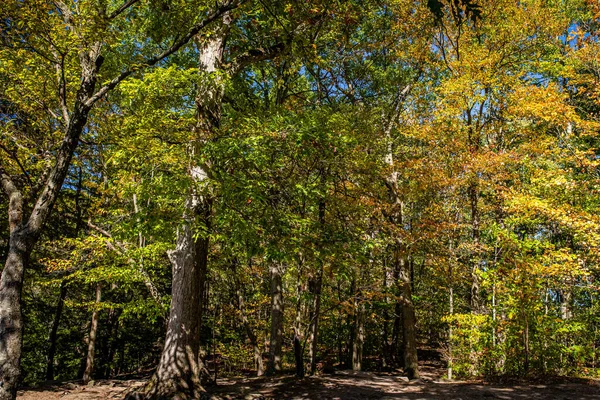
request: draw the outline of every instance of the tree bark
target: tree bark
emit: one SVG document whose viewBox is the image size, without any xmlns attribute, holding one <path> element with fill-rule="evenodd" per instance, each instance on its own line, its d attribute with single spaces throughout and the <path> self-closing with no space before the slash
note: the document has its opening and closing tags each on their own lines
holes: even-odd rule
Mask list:
<svg viewBox="0 0 600 400">
<path fill-rule="evenodd" d="M 281 360 L 282 355 L 283 327 L 283 294 L 282 281 L 283 269 L 281 264 L 277 262 L 273 262 L 270 267 L 271 279 L 271 326 L 269 352 L 268 374 L 273 375 L 281 371 L 282 367 Z"/>
<path fill-rule="evenodd" d="M 318 344 L 318 325 L 320 316 L 321 296 L 323 276 L 323 262 L 322 259 L 319 263 L 319 269 L 316 278 L 313 283 L 313 300 L 312 315 L 310 329 L 310 346 L 309 350 L 310 368 L 310 374 L 314 375 L 316 371 L 316 363 Z M 319 223 L 321 230 L 321 241 L 324 242 L 325 214 L 326 203 L 324 199 L 319 200 Z M 321 173 L 321 180 L 324 184 L 324 173 Z"/>
<path fill-rule="evenodd" d="M 400 284 L 402 296 L 402 310 L 403 330 L 404 338 L 403 343 L 404 369 L 409 379 L 419 378 L 416 336 L 416 322 L 414 306 L 412 299 L 412 294 L 410 278 L 410 272 L 407 270 L 408 264 L 403 257 L 401 264 L 400 275 Z"/>
<path fill-rule="evenodd" d="M 54 380 L 54 361 L 56 350 L 56 346 L 57 334 L 59 326 L 65 299 L 67 294 L 67 289 L 68 289 L 66 285 L 67 281 L 63 279 L 60 286 L 60 291 L 52 326 L 49 335 L 49 347 L 47 359 L 46 378 L 47 381 L 51 381 Z"/>
<path fill-rule="evenodd" d="M 0 400 L 15 399 L 20 375 L 20 365 L 23 329 L 22 331 L 21 296 L 24 271 L 28 265 L 29 251 L 26 239 L 26 229 L 19 227 L 11 232 L 9 243 L 9 251 L 0 282 L 0 377 L 2 385 L 0 387 Z"/>
<path fill-rule="evenodd" d="M 304 348 L 302 344 L 302 296 L 303 289 L 302 282 L 303 258 L 301 255 L 299 258 L 297 270 L 296 301 L 296 316 L 294 326 L 294 335 L 293 339 L 294 353 L 296 368 L 296 375 L 299 379 L 305 377 L 304 358 Z"/>
<path fill-rule="evenodd" d="M 310 345 L 309 349 L 310 369 L 310 374 L 314 375 L 316 371 L 316 360 L 318 344 L 318 324 L 320 316 L 321 295 L 322 285 L 323 266 L 321 265 L 318 275 L 314 281 L 314 289 L 313 308 L 310 329 Z"/>
<path fill-rule="evenodd" d="M 184 398 L 196 398 L 205 390 L 201 387 L 199 357 L 200 324 L 199 317 L 201 304 L 200 279 L 200 271 L 195 261 L 196 257 L 194 241 L 191 225 L 192 219 L 187 217 L 184 224 L 178 230 L 176 249 L 168 253 L 172 266 L 172 296 L 165 343 L 157 370 L 148 387 L 147 398 L 171 398 L 177 396 Z"/>
<path fill-rule="evenodd" d="M 355 320 L 355 336 L 353 341 L 352 352 L 352 369 L 355 371 L 361 371 L 362 367 L 363 347 L 365 335 L 364 329 L 365 319 L 365 307 L 364 302 L 356 297 L 355 300 L 356 319 Z"/>
<path fill-rule="evenodd" d="M 99 282 L 96 287 L 96 299 L 95 303 L 96 307 L 93 312 L 92 315 L 90 330 L 88 341 L 88 347 L 86 359 L 86 367 L 83 376 L 83 381 L 86 385 L 90 381 L 93 373 L 94 367 L 96 344 L 97 332 L 99 316 L 99 311 L 97 307 L 100 302 L 101 302 L 102 288 Z"/>
</svg>

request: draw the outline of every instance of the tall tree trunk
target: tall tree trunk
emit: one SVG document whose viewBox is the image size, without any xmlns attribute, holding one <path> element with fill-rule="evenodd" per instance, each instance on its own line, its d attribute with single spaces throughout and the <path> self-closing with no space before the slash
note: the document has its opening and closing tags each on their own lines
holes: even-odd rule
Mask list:
<svg viewBox="0 0 600 400">
<path fill-rule="evenodd" d="M 171 398 L 177 396 L 184 398 L 197 398 L 203 390 L 201 386 L 199 358 L 200 324 L 199 318 L 200 312 L 200 272 L 196 262 L 194 239 L 191 225 L 194 218 L 186 218 L 185 224 L 179 227 L 178 231 L 176 249 L 168 254 L 172 264 L 172 296 L 165 343 L 156 373 L 149 384 L 147 398 Z"/>
<path fill-rule="evenodd" d="M 23 327 L 22 321 L 21 296 L 24 274 L 31 253 L 52 210 L 66 176 L 81 134 L 87 122 L 89 112 L 93 104 L 90 99 L 94 93 L 98 71 L 104 59 L 100 56 L 100 43 L 94 43 L 88 51 L 81 51 L 79 55 L 82 68 L 80 86 L 77 93 L 72 113 L 68 118 L 62 143 L 56 154 L 55 162 L 48 174 L 42 190 L 33 206 L 29 219 L 25 223 L 23 212 L 23 195 L 0 164 L 0 183 L 9 199 L 9 250 L 0 281 L 0 383 L 0 400 L 15 399 L 20 373 L 20 367 Z"/>
<path fill-rule="evenodd" d="M 46 378 L 47 381 L 51 381 L 54 380 L 54 359 L 56 351 L 56 345 L 57 335 L 65 299 L 67 294 L 67 281 L 63 279 L 60 286 L 60 291 L 58 301 L 56 306 L 55 313 L 52 326 L 50 331 L 48 340 L 49 344 L 49 348 L 47 357 Z"/>
<path fill-rule="evenodd" d="M 356 312 L 355 327 L 355 336 L 353 341 L 352 352 L 352 369 L 355 371 L 361 371 L 362 367 L 363 348 L 365 335 L 365 306 L 364 301 L 355 296 L 355 308 Z"/>
<path fill-rule="evenodd" d="M 416 336 L 416 322 L 414 306 L 412 299 L 412 294 L 410 278 L 410 273 L 406 259 L 402 256 L 400 263 L 400 284 L 402 299 L 402 310 L 403 332 L 404 339 L 403 342 L 404 369 L 409 379 L 419 378 Z"/>
<path fill-rule="evenodd" d="M 388 309 L 389 300 L 388 291 L 388 275 L 389 271 L 388 268 L 387 257 L 384 256 L 383 261 L 383 269 L 382 283 L 384 294 L 384 305 L 382 315 L 382 323 L 383 325 L 381 341 L 381 353 L 382 367 L 386 368 L 391 364 L 393 359 L 390 356 L 390 352 L 391 344 L 389 340 L 389 327 L 390 317 Z"/>
<path fill-rule="evenodd" d="M 22 334 L 21 295 L 24 271 L 27 265 L 29 257 L 29 250 L 25 238 L 26 230 L 20 227 L 12 230 L 9 241 L 9 251 L 0 282 L 0 378 L 2 382 L 0 389 L 0 400 L 15 399 L 20 373 L 20 364 L 22 341 Z"/>
<path fill-rule="evenodd" d="M 396 288 L 396 295 L 401 297 L 401 305 L 397 302 L 396 306 L 393 343 L 397 345 L 400 313 L 402 320 L 402 328 L 404 336 L 403 347 L 404 368 L 409 378 L 418 377 L 418 363 L 416 341 L 416 321 L 411 286 L 411 272 L 407 260 L 407 250 L 402 237 L 398 236 L 393 246 L 393 270 Z M 392 112 L 388 116 L 383 118 L 384 133 L 387 144 L 387 150 L 384 161 L 390 166 L 391 172 L 386 178 L 386 184 L 388 191 L 390 209 L 388 215 L 390 222 L 399 229 L 403 229 L 404 204 L 399 190 L 398 175 L 394 163 L 394 153 L 392 131 L 402 111 L 402 104 L 413 85 L 408 85 L 401 89 L 393 106 Z"/>
<path fill-rule="evenodd" d="M 321 296 L 322 287 L 324 262 L 320 260 L 317 275 L 313 283 L 313 300 L 312 315 L 310 329 L 310 346 L 309 350 L 310 368 L 310 374 L 314 375 L 316 371 L 316 362 L 318 346 L 318 325 L 320 316 Z M 324 199 L 321 199 L 318 206 L 319 210 L 319 223 L 321 230 L 321 241 L 324 242 L 325 216 L 325 212 L 326 204 Z M 321 182 L 324 187 L 325 179 L 324 172 L 321 172 Z"/>
<path fill-rule="evenodd" d="M 208 140 L 220 123 L 223 86 L 221 80 L 213 75 L 221 63 L 223 54 L 226 30 L 231 20 L 228 13 L 223 16 L 222 26 L 207 40 L 198 38 L 199 54 L 199 72 L 204 78 L 204 84 L 199 87 L 196 99 L 197 123 L 195 130 L 196 136 L 190 146 L 191 163 L 188 172 L 193 183 L 186 201 L 182 225 L 178 229 L 176 249 L 168 254 L 173 267 L 171 305 L 165 343 L 156 373 L 146 388 L 146 398 L 197 397 L 204 391 L 201 384 L 201 373 L 210 378 L 201 358 L 200 347 L 200 332 L 206 285 L 209 244 L 208 233 L 210 225 L 212 198 L 206 193 L 201 193 L 210 175 L 209 167 L 205 165 L 198 165 L 194 159 L 203 143 Z M 194 234 L 198 218 L 206 231 L 198 235 Z"/>
<path fill-rule="evenodd" d="M 281 366 L 283 331 L 283 301 L 282 278 L 283 273 L 281 264 L 277 262 L 273 262 L 270 267 L 271 279 L 271 326 L 269 352 L 269 357 L 268 374 L 271 375 L 281 371 L 282 365 Z"/>
<path fill-rule="evenodd" d="M 475 249 L 471 263 L 471 280 L 470 303 L 472 311 L 477 313 L 481 310 L 480 287 L 478 274 L 479 264 L 479 252 L 480 230 L 480 218 L 478 204 L 478 199 L 479 199 L 477 178 L 472 178 L 476 180 L 470 184 L 468 190 L 469 199 L 471 211 L 471 226 L 473 242 Z"/>
<path fill-rule="evenodd" d="M 94 368 L 95 354 L 96 346 L 97 330 L 98 326 L 99 314 L 98 306 L 101 301 L 102 289 L 101 285 L 99 282 L 96 287 L 96 295 L 95 308 L 92 314 L 92 316 L 89 336 L 88 339 L 88 347 L 86 359 L 86 367 L 84 371 L 83 378 L 83 383 L 88 383 L 91 379 Z"/>
<path fill-rule="evenodd" d="M 304 361 L 304 349 L 302 343 L 302 294 L 303 290 L 302 283 L 302 274 L 303 258 L 301 255 L 298 262 L 296 300 L 296 316 L 294 326 L 294 335 L 293 339 L 294 353 L 296 368 L 296 376 L 299 378 L 303 378 L 305 374 Z"/>
<path fill-rule="evenodd" d="M 316 361 L 318 342 L 318 324 L 320 316 L 321 295 L 322 285 L 323 267 L 321 263 L 318 275 L 314 281 L 314 287 L 313 291 L 314 296 L 313 301 L 313 307 L 310 329 L 310 345 L 309 349 L 310 369 L 310 374 L 314 375 L 316 371 Z"/>
<path fill-rule="evenodd" d="M 352 364 L 354 344 L 355 339 L 356 325 L 356 315 L 347 313 L 346 324 L 348 328 L 349 335 L 348 339 L 347 354 L 345 362 L 345 366 L 348 368 L 352 368 Z M 357 278 L 353 277 L 350 283 L 350 292 L 349 294 L 351 298 L 356 296 L 356 279 Z M 356 301 L 355 303 L 354 303 L 356 308 Z"/>
<path fill-rule="evenodd" d="M 452 345 L 453 337 L 453 321 L 451 321 L 448 328 L 448 355 L 447 376 L 448 380 L 453 380 L 453 343 Z M 453 265 L 453 261 L 451 261 L 448 274 L 449 278 L 449 314 L 451 318 L 454 313 L 454 287 L 453 274 L 454 270 Z M 452 243 L 450 246 L 450 250 L 452 253 Z"/>
</svg>

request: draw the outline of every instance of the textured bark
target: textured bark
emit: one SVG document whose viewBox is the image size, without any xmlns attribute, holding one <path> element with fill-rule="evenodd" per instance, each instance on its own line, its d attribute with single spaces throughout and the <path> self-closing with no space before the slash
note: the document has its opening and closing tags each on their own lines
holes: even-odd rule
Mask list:
<svg viewBox="0 0 600 400">
<path fill-rule="evenodd" d="M 94 367 L 96 344 L 97 333 L 99 316 L 99 311 L 96 307 L 93 312 L 91 321 L 89 337 L 88 338 L 88 347 L 86 359 L 86 366 L 85 370 L 83 374 L 83 382 L 86 383 L 90 381 L 93 373 Z M 96 306 L 101 302 L 101 298 L 102 292 L 101 284 L 97 284 L 96 289 Z"/>
<path fill-rule="evenodd" d="M 200 271 L 195 261 L 196 255 L 193 234 L 190 220 L 186 220 L 184 225 L 180 226 L 178 231 L 176 249 L 168 254 L 172 265 L 172 297 L 165 343 L 157 370 L 149 385 L 146 397 L 151 398 L 173 398 L 178 395 L 182 398 L 197 398 L 203 391 L 200 380 L 199 350 L 200 330 L 200 321 L 198 317 L 200 312 Z"/>
<path fill-rule="evenodd" d="M 355 328 L 355 336 L 353 341 L 352 352 L 352 369 L 355 371 L 361 371 L 362 367 L 363 348 L 365 336 L 365 307 L 364 302 L 355 300 L 356 317 Z"/>
<path fill-rule="evenodd" d="M 304 358 L 304 349 L 301 342 L 302 342 L 302 294 L 304 289 L 302 283 L 303 257 L 301 256 L 298 263 L 298 270 L 296 290 L 296 316 L 294 324 L 294 338 L 293 336 L 294 353 L 296 368 L 296 377 L 301 378 L 305 377 Z"/>
<path fill-rule="evenodd" d="M 324 266 L 322 262 L 320 262 L 319 269 L 316 277 L 312 285 L 313 299 L 312 315 L 310 329 L 310 346 L 309 350 L 310 368 L 310 374 L 314 375 L 316 371 L 316 366 L 318 343 L 318 325 L 320 316 L 321 296 L 323 277 L 323 270 Z M 321 228 L 322 234 L 325 227 L 325 210 L 326 204 L 323 199 L 319 201 L 319 223 Z M 322 183 L 324 183 L 324 176 L 322 173 L 321 178 Z"/>
<path fill-rule="evenodd" d="M 189 146 L 192 159 L 188 172 L 193 183 L 186 201 L 182 226 L 179 226 L 176 249 L 168 255 L 173 267 L 171 307 L 165 343 L 158 368 L 147 389 L 147 398 L 196 398 L 204 391 L 201 384 L 201 375 L 210 378 L 202 360 L 199 343 L 206 286 L 207 267 L 209 247 L 208 235 L 210 228 L 212 199 L 203 191 L 210 174 L 209 167 L 197 165 L 193 159 L 202 144 L 208 140 L 220 123 L 223 86 L 219 78 L 212 75 L 221 64 L 227 27 L 231 20 L 226 12 L 222 19 L 223 24 L 209 39 L 198 39 L 199 47 L 199 72 L 205 79 L 204 85 L 199 87 L 196 99 L 197 122 L 194 139 Z M 193 234 L 198 220 L 201 224 L 199 234 Z"/>
<path fill-rule="evenodd" d="M 414 306 L 412 299 L 412 294 L 410 278 L 410 274 L 406 260 L 401 262 L 400 277 L 400 281 L 402 297 L 402 313 L 404 340 L 403 341 L 404 369 L 409 379 L 419 378 L 416 335 L 416 320 Z"/>
<path fill-rule="evenodd" d="M 415 378 L 419 376 L 416 340 L 416 321 L 414 307 L 412 300 L 411 279 L 410 265 L 407 261 L 407 251 L 406 246 L 401 237 L 397 237 L 393 247 L 393 272 L 397 295 L 401 299 L 396 302 L 392 345 L 397 348 L 401 316 L 403 336 L 404 336 L 402 351 L 405 371 L 409 378 Z M 412 86 L 408 85 L 399 92 L 392 112 L 384 121 L 384 132 L 387 143 L 387 150 L 384 161 L 390 166 L 391 171 L 386 180 L 388 190 L 390 209 L 388 217 L 391 223 L 399 228 L 403 228 L 404 203 L 402 199 L 398 185 L 398 173 L 394 167 L 394 159 L 392 130 L 402 110 L 402 103 L 411 90 Z"/>
<path fill-rule="evenodd" d="M 56 351 L 56 346 L 57 334 L 59 326 L 65 299 L 67 294 L 66 280 L 62 280 L 60 287 L 60 291 L 52 326 L 50 331 L 48 340 L 49 344 L 49 348 L 47 357 L 46 380 L 51 381 L 54 379 L 54 359 Z"/>
<path fill-rule="evenodd" d="M 283 312 L 282 267 L 280 264 L 273 262 L 270 268 L 271 278 L 271 326 L 269 352 L 268 374 L 271 375 L 281 371 L 282 367 L 281 363 L 283 335 Z"/>
<path fill-rule="evenodd" d="M 9 243 L 9 251 L 0 283 L 0 377 L 2 384 L 0 388 L 0 399 L 15 399 L 16 391 L 20 374 L 20 364 L 22 340 L 22 334 L 21 295 L 24 271 L 27 265 L 29 253 L 25 237 L 26 231 L 21 228 L 11 232 Z"/>
<path fill-rule="evenodd" d="M 99 54 L 100 44 L 94 44 L 89 51 L 81 51 L 80 56 L 82 70 L 80 87 L 77 93 L 73 111 L 68 121 L 63 140 L 56 156 L 55 163 L 49 173 L 43 188 L 26 223 L 23 219 L 23 196 L 0 165 L 0 180 L 5 191 L 9 198 L 9 222 L 10 230 L 8 255 L 0 282 L 0 383 L 0 400 L 15 398 L 17 385 L 19 380 L 22 338 L 21 293 L 25 269 L 32 250 L 53 207 L 68 171 L 69 165 L 88 117 L 91 106 L 86 104 L 95 89 L 97 72 L 102 62 L 102 58 Z"/>
<path fill-rule="evenodd" d="M 322 265 L 314 282 L 313 295 L 313 307 L 310 329 L 310 345 L 309 349 L 310 369 L 310 374 L 314 375 L 316 371 L 316 364 L 318 341 L 318 326 L 320 315 L 321 296 L 322 284 L 322 277 L 323 271 Z"/>
<path fill-rule="evenodd" d="M 479 278 L 477 272 L 479 268 L 478 255 L 477 253 L 480 240 L 480 218 L 478 204 L 478 199 L 479 199 L 477 178 L 472 178 L 475 180 L 470 185 L 468 189 L 468 193 L 471 212 L 471 227 L 473 242 L 475 249 L 471 263 L 471 280 L 470 303 L 472 311 L 477 313 L 481 311 L 480 287 Z"/>
</svg>

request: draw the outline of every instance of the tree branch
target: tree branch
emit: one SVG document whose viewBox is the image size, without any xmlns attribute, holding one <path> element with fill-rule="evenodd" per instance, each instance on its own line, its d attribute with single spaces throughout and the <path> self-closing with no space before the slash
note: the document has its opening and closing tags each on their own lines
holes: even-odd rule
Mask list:
<svg viewBox="0 0 600 400">
<path fill-rule="evenodd" d="M 100 89 L 86 101 L 85 105 L 89 107 L 106 95 L 111 90 L 117 86 L 122 81 L 135 72 L 154 65 L 174 53 L 186 44 L 205 27 L 214 21 L 220 18 L 225 13 L 238 7 L 244 0 L 230 0 L 213 12 L 200 22 L 191 28 L 188 33 L 174 43 L 171 47 L 159 54 L 147 60 L 140 65 L 131 68 L 121 73 Z"/>
<path fill-rule="evenodd" d="M 114 243 L 107 241 L 106 244 L 109 249 L 123 256 L 126 256 L 126 247 L 121 243 L 113 239 L 111 233 L 100 227 L 92 223 L 90 218 L 87 223 L 88 227 L 96 231 L 105 237 L 111 239 Z M 158 290 L 152 281 L 148 273 L 144 269 L 140 263 L 137 270 L 143 276 L 144 283 L 154 300 L 164 309 L 164 305 Z M 127 260 L 130 265 L 138 265 L 132 258 L 127 256 Z"/>
<path fill-rule="evenodd" d="M 4 191 L 9 198 L 16 193 L 20 193 L 20 192 L 8 174 L 4 169 L 2 165 L 0 165 L 0 182 L 2 185 Z"/>
<path fill-rule="evenodd" d="M 139 0 L 127 0 L 126 2 L 122 4 L 119 8 L 112 12 L 108 17 L 108 19 L 114 19 L 133 5 L 139 2 Z"/>
</svg>

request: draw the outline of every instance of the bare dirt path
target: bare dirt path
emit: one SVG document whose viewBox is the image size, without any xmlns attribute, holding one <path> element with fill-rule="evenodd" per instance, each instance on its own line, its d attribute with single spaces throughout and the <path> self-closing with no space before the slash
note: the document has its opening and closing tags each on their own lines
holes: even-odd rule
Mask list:
<svg viewBox="0 0 600 400">
<path fill-rule="evenodd" d="M 422 366 L 422 379 L 408 382 L 403 376 L 362 372 L 342 371 L 317 377 L 308 377 L 298 381 L 292 374 L 275 378 L 248 378 L 220 379 L 216 387 L 209 388 L 210 398 L 214 400 L 242 399 L 247 400 L 271 399 L 310 400 L 350 400 L 377 399 L 400 400 L 495 400 L 600 400 L 600 381 L 594 380 L 555 379 L 531 383 L 524 382 L 501 384 L 488 384 L 481 382 L 445 382 L 440 379 L 442 372 L 437 365 L 426 363 Z M 130 391 L 142 386 L 145 381 L 139 380 L 108 380 L 96 382 L 93 386 L 86 386 L 70 383 L 37 389 L 20 391 L 17 398 L 21 400 L 80 400 L 121 399 Z"/>
</svg>

